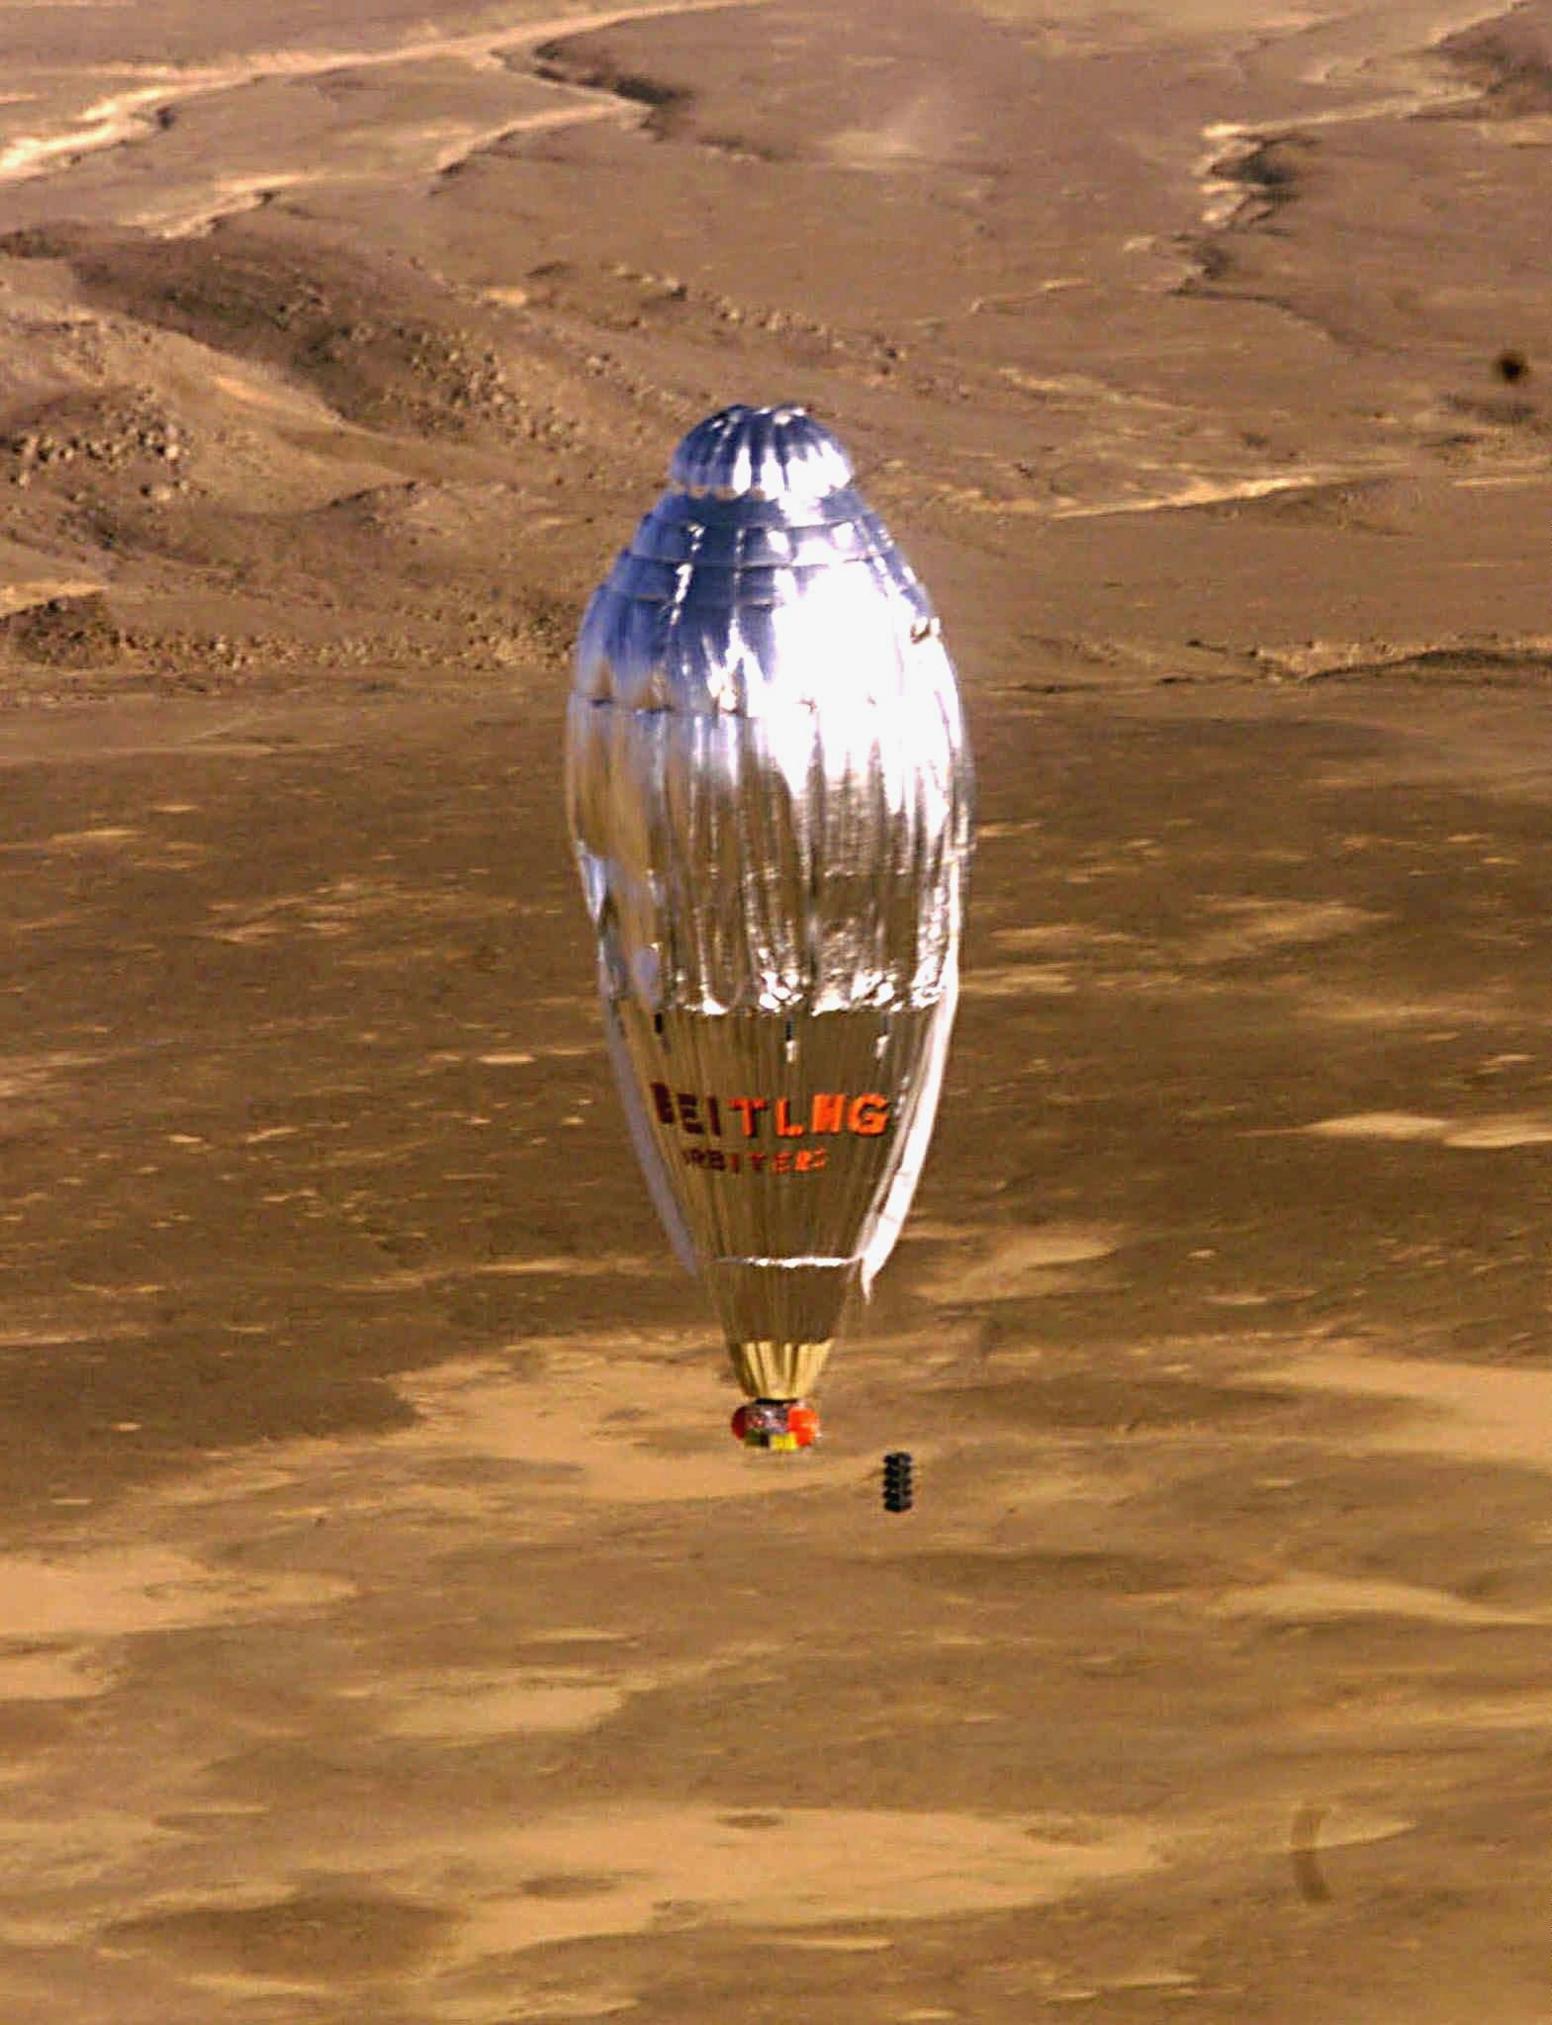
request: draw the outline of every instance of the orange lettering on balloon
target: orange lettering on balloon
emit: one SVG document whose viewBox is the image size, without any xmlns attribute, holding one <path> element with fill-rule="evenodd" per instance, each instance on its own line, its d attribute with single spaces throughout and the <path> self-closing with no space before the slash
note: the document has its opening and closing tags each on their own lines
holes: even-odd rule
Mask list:
<svg viewBox="0 0 1552 2025">
<path fill-rule="evenodd" d="M 776 1099 L 775 1110 L 775 1130 L 778 1137 L 796 1137 L 805 1135 L 806 1129 L 802 1124 L 792 1122 L 789 1113 L 789 1100 L 784 1096 Z"/>
<path fill-rule="evenodd" d="M 729 1102 L 731 1108 L 740 1113 L 743 1123 L 743 1135 L 745 1139 L 755 1138 L 757 1127 L 757 1114 L 767 1109 L 767 1099 L 743 1096 L 731 1098 Z"/>
<path fill-rule="evenodd" d="M 815 1093 L 812 1098 L 811 1111 L 811 1129 L 813 1133 L 839 1133 L 844 1129 L 845 1115 L 845 1096 L 840 1093 Z"/>
<path fill-rule="evenodd" d="M 889 1121 L 890 1101 L 880 1093 L 865 1093 L 852 1099 L 847 1120 L 849 1131 L 860 1136 L 878 1136 L 886 1130 Z"/>
</svg>

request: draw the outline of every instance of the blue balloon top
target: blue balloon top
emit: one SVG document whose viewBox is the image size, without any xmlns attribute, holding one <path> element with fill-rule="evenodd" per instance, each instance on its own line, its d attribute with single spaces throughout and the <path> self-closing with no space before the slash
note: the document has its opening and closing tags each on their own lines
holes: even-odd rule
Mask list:
<svg viewBox="0 0 1552 2025">
<path fill-rule="evenodd" d="M 680 443 L 669 466 L 671 482 L 689 492 L 727 499 L 742 497 L 771 500 L 818 499 L 850 485 L 854 473 L 849 457 L 835 436 L 795 405 L 753 407 L 740 404 L 727 407 L 700 422 Z"/>
</svg>

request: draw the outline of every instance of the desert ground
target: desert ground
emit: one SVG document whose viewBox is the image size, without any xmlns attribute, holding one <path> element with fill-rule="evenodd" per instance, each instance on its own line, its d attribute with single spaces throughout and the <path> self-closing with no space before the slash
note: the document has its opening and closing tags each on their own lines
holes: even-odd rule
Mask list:
<svg viewBox="0 0 1552 2025">
<path fill-rule="evenodd" d="M 1446 0 L 788 0 L 558 9 L 558 0 L 11 1 L 0 6 L 0 1256 L 0 2019 L 7 2025 L 481 2025 L 620 2017 L 644 2025 L 1013 2025 L 1074 2015 L 1112 2025 L 1542 2025 L 1552 2013 L 1552 1339 L 1546 1254 L 1552 1215 L 1552 405 L 1552 4 Z M 854 449 L 863 486 L 932 588 L 964 680 L 980 783 L 965 999 L 934 1156 L 905 1243 L 830 1367 L 824 1447 L 790 1463 L 729 1442 L 733 1390 L 705 1301 L 667 1256 L 610 1086 L 557 780 L 569 650 L 580 609 L 699 415 L 732 399 L 805 401 Z M 916 1510 L 883 1514 L 877 1463 L 889 1447 L 917 1457 Z"/>
</svg>

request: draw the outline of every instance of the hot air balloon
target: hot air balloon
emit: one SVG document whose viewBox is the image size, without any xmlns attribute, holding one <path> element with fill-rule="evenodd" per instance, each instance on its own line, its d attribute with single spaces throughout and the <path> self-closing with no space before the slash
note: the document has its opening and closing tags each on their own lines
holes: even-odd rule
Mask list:
<svg viewBox="0 0 1552 2025">
<path fill-rule="evenodd" d="M 928 595 L 858 491 L 842 445 L 801 408 L 731 406 L 705 419 L 678 445 L 665 491 L 586 608 L 577 645 L 567 744 L 567 811 L 597 945 L 605 1031 L 632 1136 L 657 1211 L 680 1260 L 709 1287 L 745 1399 L 733 1429 L 750 1446 L 792 1450 L 816 1438 L 818 1419 L 809 1402 L 849 1297 L 864 1294 L 895 1245 L 920 1176 L 937 1109 L 956 1002 L 963 892 L 969 854 L 971 773 L 955 676 Z"/>
</svg>

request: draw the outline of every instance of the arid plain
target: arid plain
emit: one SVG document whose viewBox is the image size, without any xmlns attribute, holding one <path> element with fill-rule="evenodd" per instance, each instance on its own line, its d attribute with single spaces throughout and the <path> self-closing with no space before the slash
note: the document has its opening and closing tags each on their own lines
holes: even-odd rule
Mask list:
<svg viewBox="0 0 1552 2025">
<path fill-rule="evenodd" d="M 1552 1188 L 1552 406 L 1552 5 L 1032 0 L 801 0 L 589 10 L 431 0 L 73 3 L 0 4 L 0 1250 L 0 2018 L 8 2025 L 483 2025 L 619 2017 L 650 2025 L 1189 2018 L 1216 2025 L 1538 2025 L 1552 2014 Z M 981 783 L 966 997 L 936 1150 L 906 1243 L 831 1368 L 825 1448 L 796 1464 L 741 1455 L 709 1313 L 666 1256 L 610 1090 L 556 779 L 571 631 L 688 424 L 730 399 L 806 401 L 853 446 L 866 489 L 937 594 L 965 683 Z M 876 1465 L 891 1446 L 918 1457 L 917 1510 L 883 1514 Z"/>
</svg>

